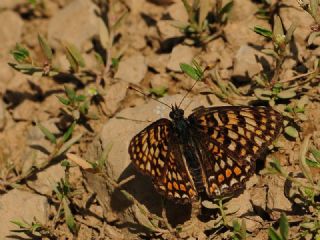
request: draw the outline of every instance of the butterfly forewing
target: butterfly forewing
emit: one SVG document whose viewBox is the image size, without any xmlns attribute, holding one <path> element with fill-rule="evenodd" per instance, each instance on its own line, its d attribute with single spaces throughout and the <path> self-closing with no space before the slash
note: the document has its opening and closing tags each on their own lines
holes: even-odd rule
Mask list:
<svg viewBox="0 0 320 240">
<path fill-rule="evenodd" d="M 269 108 L 259 107 L 254 108 L 250 107 L 217 107 L 200 109 L 189 116 L 189 122 L 192 127 L 193 135 L 197 140 L 199 149 L 200 148 L 205 150 L 200 160 L 205 172 L 207 192 L 209 196 L 221 195 L 231 193 L 243 186 L 243 184 L 252 174 L 255 167 L 255 163 L 257 159 L 261 154 L 271 143 L 279 133 L 282 126 L 282 118 L 280 114 Z"/>
<path fill-rule="evenodd" d="M 182 155 L 179 148 L 178 142 L 174 135 L 172 122 L 167 119 L 160 119 L 150 125 L 134 137 L 131 141 L 129 147 L 129 153 L 133 163 L 140 171 L 152 177 L 155 188 L 163 195 L 170 199 L 174 199 L 176 202 L 185 203 L 189 202 L 197 196 L 197 194 L 190 180 L 190 175 L 183 162 Z"/>
</svg>

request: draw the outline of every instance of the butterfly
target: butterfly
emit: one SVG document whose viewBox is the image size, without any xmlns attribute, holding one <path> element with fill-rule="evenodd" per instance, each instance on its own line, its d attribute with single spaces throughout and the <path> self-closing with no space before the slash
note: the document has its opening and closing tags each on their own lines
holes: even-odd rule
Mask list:
<svg viewBox="0 0 320 240">
<path fill-rule="evenodd" d="M 244 187 L 244 183 L 254 174 L 256 162 L 272 143 L 280 133 L 283 123 L 283 116 L 271 108 L 265 107 L 230 106 L 199 108 L 186 118 L 182 109 L 174 104 L 169 115 L 170 119 L 162 118 L 152 123 L 132 138 L 128 150 L 131 159 L 134 166 L 143 173 L 150 176 L 157 191 L 167 198 L 179 203 L 189 203 L 198 199 L 201 192 L 205 192 L 209 198 L 228 195 Z"/>
</svg>

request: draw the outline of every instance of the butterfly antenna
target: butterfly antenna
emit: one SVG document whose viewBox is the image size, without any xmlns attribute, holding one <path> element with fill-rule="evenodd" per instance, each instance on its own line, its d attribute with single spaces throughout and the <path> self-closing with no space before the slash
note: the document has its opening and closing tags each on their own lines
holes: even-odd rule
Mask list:
<svg viewBox="0 0 320 240">
<path fill-rule="evenodd" d="M 149 96 L 143 92 L 131 86 L 129 86 L 128 89 L 133 90 L 145 96 L 145 97 L 149 97 L 154 100 L 168 107 L 168 108 L 172 109 L 173 108 L 169 105 L 151 96 Z"/>
<path fill-rule="evenodd" d="M 184 96 L 180 102 L 178 106 L 179 109 L 181 105 L 184 100 L 188 95 L 197 83 L 199 80 L 196 80 L 192 86 Z"/>
</svg>

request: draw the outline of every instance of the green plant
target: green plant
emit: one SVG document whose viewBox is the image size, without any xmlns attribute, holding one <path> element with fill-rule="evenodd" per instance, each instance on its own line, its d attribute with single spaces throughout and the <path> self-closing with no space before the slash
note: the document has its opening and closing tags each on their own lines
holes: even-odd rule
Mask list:
<svg viewBox="0 0 320 240">
<path fill-rule="evenodd" d="M 167 93 L 168 89 L 167 87 L 158 87 L 154 88 L 150 88 L 149 90 L 150 94 L 154 94 L 157 97 L 162 97 Z"/>
<path fill-rule="evenodd" d="M 301 237 L 309 237 L 305 239 L 319 239 L 320 235 L 320 226 L 319 222 L 320 214 L 320 205 L 316 198 L 320 193 L 320 180 L 313 175 L 311 169 L 320 169 L 320 150 L 311 144 L 311 133 L 304 138 L 300 148 L 299 159 L 299 166 L 303 177 L 299 176 L 299 173 L 290 173 L 283 169 L 279 162 L 276 158 L 270 163 L 270 167 L 268 167 L 266 173 L 271 174 L 277 174 L 291 183 L 291 187 L 288 190 L 288 194 L 296 204 L 303 206 L 306 212 L 305 217 L 300 220 L 299 225 L 299 231 L 295 239 L 301 239 Z M 273 239 L 288 239 L 285 230 L 287 227 L 286 218 L 282 216 L 282 221 L 280 218 L 280 226 L 281 238 L 279 238 L 280 235 L 273 229 L 269 230 L 269 236 L 272 235 Z"/>
<path fill-rule="evenodd" d="M 273 76 L 271 80 L 266 82 L 265 79 L 261 78 L 261 83 L 265 82 L 263 85 L 269 85 L 269 81 L 271 87 L 279 81 L 279 76 L 282 69 L 282 65 L 285 60 L 287 56 L 287 48 L 291 40 L 292 40 L 293 34 L 296 28 L 296 24 L 294 23 L 290 26 L 286 34 L 284 34 L 284 30 L 282 26 L 281 20 L 279 16 L 274 16 L 274 25 L 272 31 L 259 26 L 255 26 L 253 30 L 257 33 L 267 38 L 272 40 L 274 48 L 272 49 L 266 49 L 262 50 L 262 52 L 274 58 L 275 62 L 275 68 Z"/>
<path fill-rule="evenodd" d="M 279 232 L 274 229 L 273 227 L 269 228 L 268 233 L 269 239 L 272 240 L 288 240 L 289 232 L 289 225 L 288 220 L 285 214 L 283 213 L 281 213 L 281 216 L 279 222 Z"/>
<path fill-rule="evenodd" d="M 235 220 L 233 222 L 233 233 L 232 240 L 245 240 L 247 236 L 246 227 L 245 221 L 243 219 L 240 225 L 239 221 Z"/>
<path fill-rule="evenodd" d="M 61 179 L 58 183 L 54 188 L 57 197 L 60 202 L 59 209 L 58 207 L 58 212 L 54 220 L 55 223 L 62 212 L 64 215 L 64 219 L 68 227 L 71 232 L 75 233 L 78 231 L 78 227 L 76 223 L 75 219 L 70 208 L 70 202 L 69 198 L 71 197 L 72 191 L 70 184 L 68 180 L 68 176 L 67 174 L 65 179 Z M 68 162 L 65 162 L 64 164 L 66 168 L 66 173 L 68 170 L 69 166 Z"/>
<path fill-rule="evenodd" d="M 273 17 L 281 6 L 282 2 L 281 0 L 276 1 L 268 0 L 260 0 L 259 3 L 259 8 L 256 12 L 255 14 L 257 17 L 257 18 L 269 20 L 273 18 Z"/>
<path fill-rule="evenodd" d="M 96 52 L 95 54 L 99 67 L 99 72 L 96 78 L 96 86 L 99 91 L 102 79 L 107 79 L 109 76 L 111 68 L 112 69 L 116 70 L 118 66 L 120 60 L 126 48 L 122 48 L 116 52 L 114 51 L 115 37 L 117 34 L 119 28 L 129 13 L 128 9 L 124 9 L 120 14 L 112 12 L 117 1 L 109 1 L 107 4 L 104 0 L 99 3 L 104 6 L 106 12 L 101 14 L 101 20 L 99 23 L 99 39 L 100 43 L 104 50 L 104 54 Z"/>
<path fill-rule="evenodd" d="M 32 238 L 33 239 L 51 238 L 54 236 L 50 228 L 49 228 L 45 226 L 35 219 L 35 220 L 30 223 L 27 222 L 23 220 L 12 220 L 11 223 L 12 223 L 19 227 L 19 229 L 17 230 L 12 230 L 12 232 L 19 233 L 23 233 Z"/>
<path fill-rule="evenodd" d="M 319 5 L 319 0 L 297 0 L 297 1 L 301 8 L 305 10 L 314 20 L 314 24 L 311 27 L 312 32 L 309 36 L 308 41 L 309 46 L 314 40 L 314 39 L 320 35 L 320 17 L 318 5 Z"/>
<path fill-rule="evenodd" d="M 209 0 L 194 0 L 191 5 L 187 0 L 182 0 L 186 11 L 188 15 L 188 22 L 173 21 L 173 25 L 181 30 L 187 37 L 192 39 L 196 43 L 206 43 L 210 41 L 220 35 L 222 31 L 222 27 L 226 22 L 230 11 L 233 5 L 233 1 L 231 0 L 224 5 L 223 5 L 221 0 L 216 1 L 214 7 Z"/>
<path fill-rule="evenodd" d="M 82 137 L 82 134 L 79 134 L 72 137 L 72 134 L 77 123 L 74 121 L 65 132 L 59 140 L 52 132 L 40 123 L 36 122 L 37 125 L 41 131 L 46 137 L 54 146 L 52 152 L 48 155 L 47 159 L 39 164 L 34 165 L 17 176 L 12 178 L 7 181 L 2 183 L 4 185 L 9 186 L 14 188 L 19 187 L 18 183 L 25 179 L 29 177 L 34 173 L 38 171 L 42 170 L 52 163 L 52 161 L 63 154 L 74 144 Z"/>
<path fill-rule="evenodd" d="M 47 41 L 43 36 L 39 34 L 38 37 L 38 42 L 40 46 L 45 59 L 43 62 L 39 63 L 33 59 L 28 49 L 18 44 L 16 46 L 11 52 L 12 55 L 17 62 L 18 63 L 9 63 L 10 66 L 16 70 L 25 74 L 41 76 L 50 76 L 52 77 L 58 74 L 58 70 L 52 66 L 52 62 L 53 54 L 52 50 Z"/>
<path fill-rule="evenodd" d="M 93 120 L 99 119 L 97 115 L 91 112 L 89 112 L 90 101 L 89 97 L 82 94 L 77 94 L 75 90 L 66 86 L 64 87 L 66 97 L 58 96 L 57 97 L 61 103 L 65 106 L 65 110 L 68 114 L 72 116 L 75 121 L 79 120 L 81 116 L 83 116 L 89 119 L 95 119 Z M 93 88 L 90 93 L 88 90 L 88 95 L 94 96 L 98 93 Z"/>
</svg>

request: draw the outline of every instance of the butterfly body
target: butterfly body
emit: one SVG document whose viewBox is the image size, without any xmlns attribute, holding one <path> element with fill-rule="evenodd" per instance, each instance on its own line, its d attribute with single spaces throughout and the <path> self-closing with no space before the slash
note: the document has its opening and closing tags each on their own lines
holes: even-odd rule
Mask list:
<svg viewBox="0 0 320 240">
<path fill-rule="evenodd" d="M 201 108 L 196 110 L 185 119 L 183 110 L 174 105 L 169 115 L 171 119 L 162 118 L 149 125 L 132 139 L 128 150 L 133 164 L 143 173 L 151 177 L 155 187 L 160 194 L 179 203 L 187 203 L 198 199 L 199 193 L 204 192 L 211 198 L 222 195 L 228 195 L 241 188 L 254 171 L 256 161 L 278 135 L 282 126 L 282 116 L 271 108 L 259 107 L 232 106 Z"/>
<path fill-rule="evenodd" d="M 186 169 L 188 172 L 189 178 L 191 178 L 193 187 L 197 190 L 198 193 L 204 191 L 204 183 L 202 179 L 201 166 L 200 160 L 201 158 L 201 153 L 197 147 L 196 143 L 198 139 L 194 135 L 191 130 L 192 128 L 188 119 L 183 116 L 184 112 L 175 105 L 169 115 L 172 119 L 173 127 L 172 133 L 173 131 L 175 135 L 175 139 L 177 139 L 180 150 L 182 154 L 183 164 L 187 165 Z"/>
</svg>

